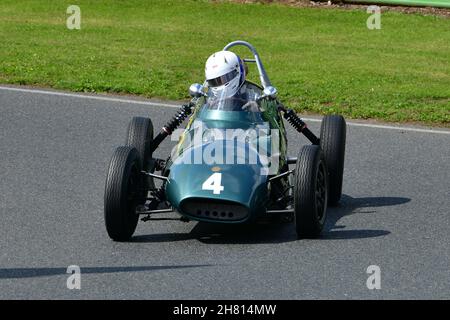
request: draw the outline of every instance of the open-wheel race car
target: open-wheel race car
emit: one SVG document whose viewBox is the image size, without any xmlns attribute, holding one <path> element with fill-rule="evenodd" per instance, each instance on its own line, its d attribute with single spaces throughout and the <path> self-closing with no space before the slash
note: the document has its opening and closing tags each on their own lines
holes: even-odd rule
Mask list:
<svg viewBox="0 0 450 320">
<path fill-rule="evenodd" d="M 298 238 L 312 238 L 320 235 L 327 216 L 327 205 L 336 205 L 341 198 L 346 134 L 346 124 L 344 118 L 338 115 L 328 115 L 323 118 L 320 130 L 320 136 L 316 136 L 294 112 L 282 104 L 277 97 L 277 91 L 272 85 L 255 48 L 245 41 L 234 41 L 208 59 L 205 70 L 206 80 L 203 85 L 194 83 L 190 88 L 191 101 L 181 107 L 178 113 L 154 136 L 151 118 L 134 117 L 129 124 L 126 146 L 117 147 L 112 157 L 107 174 L 104 201 L 104 217 L 108 235 L 115 241 L 126 241 L 133 235 L 140 217 L 145 221 L 168 219 L 158 217 L 162 214 L 175 211 L 179 213 L 181 221 L 198 221 L 233 224 L 255 222 L 273 217 L 294 222 Z M 286 131 L 283 118 L 310 141 L 312 145 L 304 145 L 296 153 L 296 157 L 288 156 Z M 164 139 L 170 135 L 179 136 L 175 147 L 165 159 L 154 158 L 153 154 Z M 260 86 L 244 79 L 248 71 L 247 63 L 255 63 L 259 74 Z M 242 59 L 229 49 L 236 46 L 246 46 L 254 56 L 250 59 Z M 189 122 L 184 130 L 177 129 L 189 115 Z"/>
</svg>

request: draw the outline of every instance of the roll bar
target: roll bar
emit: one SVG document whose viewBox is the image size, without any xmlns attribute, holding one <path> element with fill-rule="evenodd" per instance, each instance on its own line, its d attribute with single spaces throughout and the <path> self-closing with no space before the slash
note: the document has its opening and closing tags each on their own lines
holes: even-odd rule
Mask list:
<svg viewBox="0 0 450 320">
<path fill-rule="evenodd" d="M 260 59 L 258 53 L 254 47 L 249 43 L 245 41 L 237 40 L 239 41 L 234 41 L 226 45 L 223 50 L 225 51 L 228 50 L 233 47 L 238 46 L 244 46 L 248 48 L 252 53 L 254 57 L 254 59 L 244 59 L 245 62 L 251 62 L 256 63 L 260 78 L 261 84 L 262 85 L 264 89 L 270 86 L 272 86 L 268 76 Z"/>
</svg>

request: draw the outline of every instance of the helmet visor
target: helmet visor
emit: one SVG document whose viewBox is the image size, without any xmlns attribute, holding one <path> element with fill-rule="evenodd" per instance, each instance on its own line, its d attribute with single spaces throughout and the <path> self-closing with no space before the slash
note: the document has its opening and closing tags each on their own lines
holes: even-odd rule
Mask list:
<svg viewBox="0 0 450 320">
<path fill-rule="evenodd" d="M 207 80 L 208 86 L 213 87 L 221 86 L 227 83 L 239 75 L 239 72 L 236 70 L 232 70 L 232 71 L 224 75 L 220 76 L 219 77 Z"/>
</svg>

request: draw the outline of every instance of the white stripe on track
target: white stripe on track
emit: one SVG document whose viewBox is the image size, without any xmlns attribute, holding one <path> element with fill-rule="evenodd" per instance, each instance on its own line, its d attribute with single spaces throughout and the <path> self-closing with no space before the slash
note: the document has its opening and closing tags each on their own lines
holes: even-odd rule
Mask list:
<svg viewBox="0 0 450 320">
<path fill-rule="evenodd" d="M 159 102 L 145 101 L 122 98 L 117 98 L 98 95 L 94 95 L 71 93 L 52 91 L 37 89 L 31 89 L 0 86 L 0 90 L 20 92 L 37 94 L 41 94 L 76 98 L 85 99 L 89 99 L 131 104 L 146 105 L 156 107 L 161 107 L 178 108 L 180 105 Z M 347 122 L 347 125 L 351 126 L 395 130 L 440 134 L 450 134 L 450 130 L 427 129 L 410 127 L 375 124 L 352 122 Z M 314 122 L 321 122 L 322 119 L 302 117 L 303 120 Z"/>
<path fill-rule="evenodd" d="M 135 100 L 131 99 L 121 98 L 116 98 L 98 95 L 79 94 L 75 93 L 70 93 L 54 91 L 50 91 L 38 89 L 28 89 L 22 88 L 6 87 L 0 86 L 0 90 L 12 91 L 19 92 L 39 94 L 58 96 L 79 98 L 84 99 L 89 99 L 107 101 L 123 103 L 138 104 L 142 105 L 159 106 L 168 107 L 179 108 L 179 105 L 173 104 L 169 104 L 156 102 Z"/>
</svg>

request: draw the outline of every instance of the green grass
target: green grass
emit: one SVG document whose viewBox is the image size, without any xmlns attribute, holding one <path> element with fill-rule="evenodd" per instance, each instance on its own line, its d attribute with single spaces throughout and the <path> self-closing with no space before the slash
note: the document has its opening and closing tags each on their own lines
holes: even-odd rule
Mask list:
<svg viewBox="0 0 450 320">
<path fill-rule="evenodd" d="M 33 1 L 0 0 L 0 83 L 36 85 L 79 91 L 129 93 L 169 99 L 186 99 L 189 84 L 203 81 L 204 62 L 211 53 L 219 50 L 228 42 L 238 39 L 247 40 L 256 46 L 272 81 L 284 102 L 302 112 L 327 113 L 338 112 L 352 118 L 373 118 L 391 121 L 416 121 L 447 126 L 450 122 L 450 19 L 393 12 L 382 13 L 382 30 L 367 30 L 366 25 L 367 14 L 363 11 L 287 7 L 280 5 L 213 3 L 205 1 L 141 1 L 135 0 L 119 1 L 77 0 L 76 4 L 81 7 L 82 19 L 81 30 L 67 30 L 66 25 L 66 8 L 74 1 Z M 251 68 L 251 78 L 256 79 L 256 71 Z"/>
</svg>

